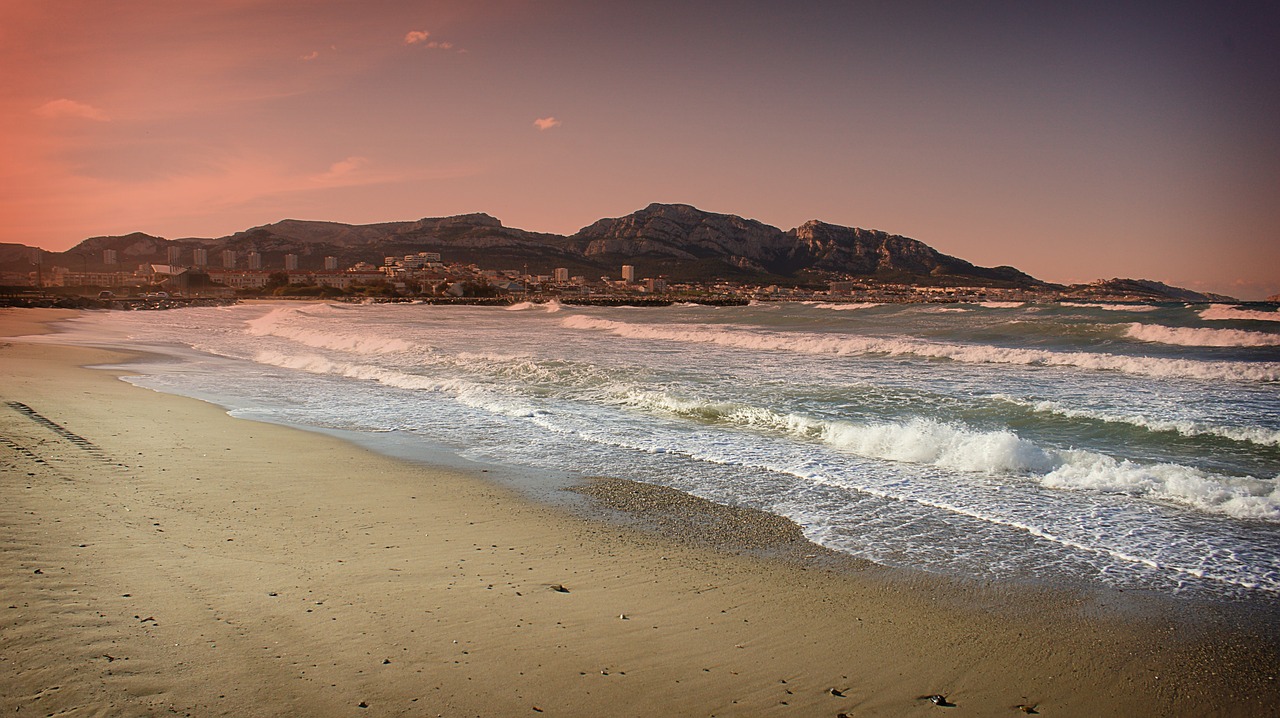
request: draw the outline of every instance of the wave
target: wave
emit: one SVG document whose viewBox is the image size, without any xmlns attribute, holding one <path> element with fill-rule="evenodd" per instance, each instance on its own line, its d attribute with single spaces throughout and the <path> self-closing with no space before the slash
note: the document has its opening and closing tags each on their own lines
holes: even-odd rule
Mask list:
<svg viewBox="0 0 1280 718">
<path fill-rule="evenodd" d="M 506 307 L 506 311 L 522 311 L 540 309 L 548 313 L 555 313 L 563 310 L 563 305 L 557 300 L 552 300 L 545 302 L 536 302 L 526 301 L 517 303 Z"/>
<path fill-rule="evenodd" d="M 1245 310 L 1231 305 L 1214 304 L 1198 313 L 1202 319 L 1219 321 L 1242 320 L 1269 321 L 1273 322 L 1280 321 L 1280 311 Z"/>
<path fill-rule="evenodd" d="M 1079 490 L 1093 490 L 1166 500 L 1206 511 L 1240 518 L 1280 520 L 1280 488 L 1275 480 L 1264 480 L 1251 477 L 1229 477 L 1175 464 L 1145 465 L 1084 451 L 1071 451 L 1069 460 L 1042 479 L 1041 483 L 1048 488 Z"/>
<path fill-rule="evenodd" d="M 1261 332 L 1228 329 L 1174 327 L 1133 323 L 1126 330 L 1126 336 L 1142 341 L 1184 346 L 1219 347 L 1236 347 L 1275 346 L 1280 345 L 1280 335 Z"/>
<path fill-rule="evenodd" d="M 1025 306 L 1026 302 L 1010 301 L 986 301 L 979 303 L 979 306 L 996 309 L 1019 308 Z"/>
<path fill-rule="evenodd" d="M 361 334 L 351 334 L 336 332 L 332 324 L 322 330 L 308 329 L 287 324 L 291 319 L 301 316 L 308 316 L 303 309 L 290 307 L 275 309 L 263 316 L 246 322 L 249 334 L 256 336 L 272 336 L 288 339 L 313 348 L 328 349 L 361 354 L 383 354 L 426 350 L 425 347 L 391 336 L 370 335 L 367 329 L 360 328 Z"/>
<path fill-rule="evenodd" d="M 1059 306 L 1078 308 L 1090 308 L 1111 311 L 1148 312 L 1159 310 L 1161 308 L 1153 305 L 1131 304 L 1113 304 L 1091 303 L 1069 302 L 1060 302 Z"/>
<path fill-rule="evenodd" d="M 1088 451 L 1047 448 L 1022 438 L 1010 430 L 981 430 L 925 418 L 914 418 L 906 421 L 863 423 L 821 419 L 738 404 L 687 399 L 660 391 L 636 391 L 629 392 L 620 400 L 630 406 L 703 421 L 765 430 L 823 443 L 835 449 L 867 458 L 924 465 L 975 473 L 1035 475 L 1045 488 L 1102 491 L 1177 503 L 1204 511 L 1236 517 L 1280 520 L 1280 491 L 1275 480 L 1227 476 L 1175 464 L 1141 464 Z"/>
<path fill-rule="evenodd" d="M 517 398 L 496 393 L 479 384 L 465 379 L 436 377 L 409 373 L 358 363 L 335 361 L 316 355 L 291 355 L 273 351 L 263 351 L 254 356 L 254 361 L 258 363 L 315 374 L 338 376 L 349 379 L 374 382 L 393 388 L 440 393 L 451 396 L 461 404 L 503 415 L 519 417 L 535 416 L 541 412 L 530 404 Z"/>
<path fill-rule="evenodd" d="M 849 303 L 828 303 L 804 302 L 817 309 L 822 309 L 834 311 L 844 311 L 857 310 L 883 306 L 882 303 L 869 302 Z"/>
<path fill-rule="evenodd" d="M 1189 420 L 1159 420 L 1137 415 L 1123 415 L 1091 410 L 1075 409 L 1053 401 L 1028 401 L 1005 395 L 995 395 L 993 398 L 1021 406 L 1035 412 L 1052 414 L 1071 419 L 1081 419 L 1116 424 L 1123 424 L 1155 432 L 1169 432 L 1188 437 L 1212 436 L 1240 442 L 1268 446 L 1280 446 L 1280 430 L 1257 427 L 1235 427 L 1211 425 Z"/>
<path fill-rule="evenodd" d="M 1266 382 L 1280 381 L 1280 362 L 1245 362 L 1211 361 L 1133 356 L 1084 352 L 1058 352 L 1036 349 L 1010 348 L 985 345 L 943 344 L 908 338 L 892 337 L 888 338 L 797 333 L 769 333 L 745 330 L 733 330 L 703 325 L 674 326 L 630 323 L 584 316 L 574 316 L 565 319 L 562 324 L 565 328 L 606 331 L 620 337 L 708 344 L 751 350 L 788 351 L 810 354 L 843 356 L 860 354 L 909 355 L 953 360 L 957 362 L 1069 367 L 1126 373 L 1153 377 Z"/>
</svg>

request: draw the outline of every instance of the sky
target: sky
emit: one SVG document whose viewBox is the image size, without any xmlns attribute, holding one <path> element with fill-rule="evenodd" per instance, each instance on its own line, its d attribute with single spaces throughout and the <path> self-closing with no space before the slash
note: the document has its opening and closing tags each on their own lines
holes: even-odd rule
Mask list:
<svg viewBox="0 0 1280 718">
<path fill-rule="evenodd" d="M 1079 2 L 753 1 L 397 0 L 0 0 L 0 240 L 62 251 L 91 236 L 144 232 L 168 238 L 221 236 L 287 218 L 368 223 L 485 212 L 521 229 L 569 234 L 600 218 L 622 216 L 654 202 L 684 203 L 789 229 L 812 219 L 906 235 L 979 265 L 1009 265 L 1056 283 L 1132 276 L 1254 300 L 1280 292 L 1280 11 L 1274 2 Z"/>
</svg>

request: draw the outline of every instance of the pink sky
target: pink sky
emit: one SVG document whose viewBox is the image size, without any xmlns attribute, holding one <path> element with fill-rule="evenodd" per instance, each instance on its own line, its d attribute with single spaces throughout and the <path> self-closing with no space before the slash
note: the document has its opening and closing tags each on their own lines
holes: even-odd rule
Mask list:
<svg viewBox="0 0 1280 718">
<path fill-rule="evenodd" d="M 1129 275 L 1253 299 L 1280 292 L 1280 42 L 1276 11 L 1226 11 L 1165 3 L 1079 4 L 1056 10 L 1019 2 L 1000 4 L 763 2 L 339 1 L 0 0 L 0 151 L 0 240 L 63 250 L 88 237 L 140 231 L 169 238 L 222 235 L 286 218 L 365 223 L 484 211 L 523 229 L 563 233 L 658 202 L 686 202 L 710 211 L 739 214 L 787 229 L 811 219 L 905 234 L 980 265 L 1010 264 L 1046 280 L 1068 282 Z"/>
</svg>

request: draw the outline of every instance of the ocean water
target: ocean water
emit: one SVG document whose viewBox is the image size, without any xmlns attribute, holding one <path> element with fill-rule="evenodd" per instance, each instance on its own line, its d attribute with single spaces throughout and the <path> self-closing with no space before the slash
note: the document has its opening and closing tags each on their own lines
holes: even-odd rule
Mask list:
<svg viewBox="0 0 1280 718">
<path fill-rule="evenodd" d="M 525 304 L 509 308 L 289 303 L 149 312 L 85 314 L 58 340 L 147 349 L 178 359 L 147 363 L 132 381 L 151 388 L 214 400 L 238 416 L 350 432 L 410 455 L 450 452 L 462 458 L 563 477 L 608 475 L 665 485 L 719 502 L 761 509 L 792 518 L 816 543 L 879 563 L 995 581 L 1049 582 L 1268 603 L 1280 595 L 1280 314 L 1267 306 L 1061 304 L 906 305 L 775 303 L 738 307 L 597 308 Z"/>
</svg>

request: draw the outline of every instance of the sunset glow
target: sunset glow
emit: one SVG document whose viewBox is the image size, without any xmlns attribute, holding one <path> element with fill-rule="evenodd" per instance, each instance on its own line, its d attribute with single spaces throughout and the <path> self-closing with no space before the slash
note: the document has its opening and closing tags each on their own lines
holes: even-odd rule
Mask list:
<svg viewBox="0 0 1280 718">
<path fill-rule="evenodd" d="M 0 96 L 0 241 L 64 250 L 91 236 L 144 232 L 169 238 L 223 235 L 286 218 L 368 223 L 484 211 L 527 230 L 564 233 L 659 202 L 685 202 L 710 211 L 739 214 L 787 229 L 811 219 L 901 233 L 980 265 L 1009 264 L 1048 281 L 1076 282 L 1116 276 L 1142 277 L 1251 299 L 1280 292 L 1280 56 L 1280 13 L 1141 3 L 1050 9 L 1012 2 L 973 9 L 905 3 L 681 3 L 320 1 L 0 0 L 0 61 L 7 91 Z"/>
</svg>

